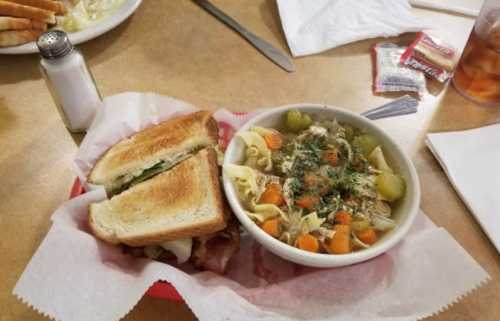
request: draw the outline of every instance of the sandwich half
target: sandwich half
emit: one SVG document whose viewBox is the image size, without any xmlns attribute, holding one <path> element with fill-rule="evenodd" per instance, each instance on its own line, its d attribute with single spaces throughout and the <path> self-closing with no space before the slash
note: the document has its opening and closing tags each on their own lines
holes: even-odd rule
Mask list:
<svg viewBox="0 0 500 321">
<path fill-rule="evenodd" d="M 132 187 L 108 200 L 91 204 L 89 210 L 89 223 L 94 235 L 103 240 L 115 244 L 122 243 L 134 247 L 138 247 L 205 235 L 223 230 L 226 226 L 226 218 L 220 189 L 219 176 L 216 153 L 213 148 L 209 147 L 204 149 L 170 169 Z"/>
<path fill-rule="evenodd" d="M 105 186 L 109 199 L 89 205 L 89 224 L 92 232 L 98 238 L 111 244 L 120 244 L 124 252 L 136 256 L 145 257 L 168 262 L 176 257 L 179 264 L 189 260 L 198 268 L 210 270 L 217 273 L 224 273 L 230 259 L 239 247 L 240 236 L 238 223 L 229 213 L 221 192 L 219 168 L 215 149 L 218 139 L 218 127 L 210 112 L 203 111 L 170 119 L 158 125 L 146 129 L 119 142 L 108 150 L 99 160 L 89 175 L 88 182 Z"/>
<path fill-rule="evenodd" d="M 135 185 L 171 168 L 203 148 L 216 145 L 218 140 L 218 127 L 216 122 L 208 111 L 202 111 L 170 119 L 155 126 L 150 127 L 128 138 L 121 141 L 109 149 L 98 161 L 88 176 L 88 182 L 97 185 L 103 185 L 110 196 L 117 194 Z"/>
</svg>

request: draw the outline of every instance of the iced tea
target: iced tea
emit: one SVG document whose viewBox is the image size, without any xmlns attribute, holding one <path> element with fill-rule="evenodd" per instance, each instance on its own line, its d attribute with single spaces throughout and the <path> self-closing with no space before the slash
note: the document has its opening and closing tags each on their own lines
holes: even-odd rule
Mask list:
<svg viewBox="0 0 500 321">
<path fill-rule="evenodd" d="M 457 90 L 467 97 L 481 104 L 487 105 L 500 106 L 500 10 L 496 10 L 486 13 L 486 21 L 482 21 L 478 20 L 471 34 L 455 72 L 453 80 L 454 85 Z"/>
</svg>

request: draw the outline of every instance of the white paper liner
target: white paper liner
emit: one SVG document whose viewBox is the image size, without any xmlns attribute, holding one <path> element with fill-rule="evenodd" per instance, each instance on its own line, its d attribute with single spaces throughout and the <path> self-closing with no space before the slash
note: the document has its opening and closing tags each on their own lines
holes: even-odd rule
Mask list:
<svg viewBox="0 0 500 321">
<path fill-rule="evenodd" d="M 299 266 L 281 259 L 263 249 L 248 235 L 243 236 L 241 249 L 231 262 L 227 276 L 220 276 L 210 272 L 196 272 L 188 266 L 178 268 L 162 263 L 123 255 L 118 247 L 106 244 L 94 238 L 89 232 L 87 222 L 87 204 L 106 198 L 103 189 L 99 188 L 64 203 L 53 215 L 53 225 L 12 291 L 16 296 L 39 312 L 55 320 L 68 321 L 119 320 L 131 310 L 150 286 L 157 280 L 165 280 L 173 284 L 199 320 L 243 321 L 250 320 L 416 320 L 438 313 L 488 280 L 489 276 L 443 228 L 437 228 L 421 211 L 406 238 L 387 253 L 364 263 L 335 269 L 316 269 Z M 177 100 L 152 94 L 125 93 L 105 99 L 105 107 L 98 115 L 90 131 L 83 142 L 77 156 L 76 165 L 80 178 L 84 180 L 85 175 L 102 152 L 119 140 L 151 124 L 155 124 L 171 116 L 195 110 L 193 106 Z M 234 116 L 223 109 L 215 113 L 216 118 L 237 127 L 251 116 Z"/>
</svg>

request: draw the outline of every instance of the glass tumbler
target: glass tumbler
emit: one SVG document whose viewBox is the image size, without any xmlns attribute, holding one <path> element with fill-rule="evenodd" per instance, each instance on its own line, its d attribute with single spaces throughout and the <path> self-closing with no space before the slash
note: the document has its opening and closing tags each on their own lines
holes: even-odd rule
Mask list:
<svg viewBox="0 0 500 321">
<path fill-rule="evenodd" d="M 452 81 L 455 88 L 463 95 L 473 101 L 481 105 L 494 106 L 500 106 L 500 0 L 485 0 L 457 67 Z"/>
</svg>

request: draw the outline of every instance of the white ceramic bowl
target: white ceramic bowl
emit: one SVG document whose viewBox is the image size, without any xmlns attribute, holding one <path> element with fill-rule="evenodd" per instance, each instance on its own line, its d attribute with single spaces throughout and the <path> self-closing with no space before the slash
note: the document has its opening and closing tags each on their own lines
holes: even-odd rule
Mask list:
<svg viewBox="0 0 500 321">
<path fill-rule="evenodd" d="M 406 193 L 404 198 L 400 200 L 393 210 L 393 217 L 397 222 L 397 227 L 387 233 L 370 248 L 347 254 L 338 255 L 307 252 L 286 244 L 268 235 L 246 215 L 237 195 L 236 191 L 229 177 L 223 173 L 223 183 L 225 192 L 230 205 L 233 211 L 246 230 L 264 247 L 275 254 L 287 260 L 303 265 L 317 267 L 335 267 L 348 265 L 364 261 L 379 255 L 387 251 L 403 238 L 408 231 L 418 212 L 420 201 L 420 186 L 416 171 L 411 161 L 391 138 L 373 122 L 362 116 L 336 107 L 314 104 L 298 104 L 274 108 L 260 113 L 245 124 L 239 131 L 247 131 L 252 126 L 258 126 L 272 128 L 282 123 L 283 116 L 286 111 L 295 108 L 312 115 L 318 116 L 324 119 L 331 119 L 335 118 L 339 121 L 355 126 L 378 138 L 384 149 L 384 153 L 391 167 L 398 173 L 403 176 L 406 182 Z M 241 164 L 244 158 L 245 145 L 240 139 L 235 137 L 230 143 L 225 153 L 224 164 Z"/>
</svg>

